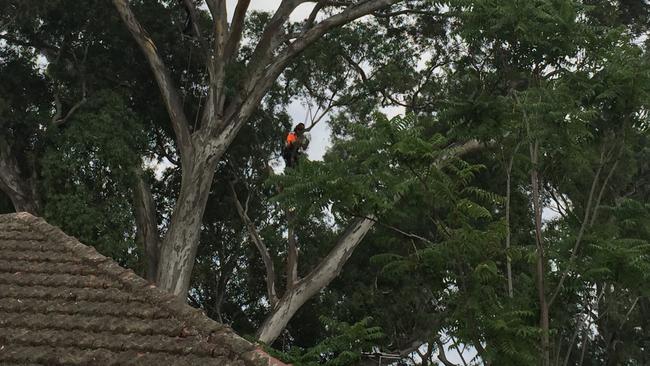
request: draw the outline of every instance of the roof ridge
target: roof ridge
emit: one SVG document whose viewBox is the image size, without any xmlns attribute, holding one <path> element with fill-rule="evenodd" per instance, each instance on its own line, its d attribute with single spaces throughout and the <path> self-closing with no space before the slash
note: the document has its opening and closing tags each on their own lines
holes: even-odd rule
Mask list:
<svg viewBox="0 0 650 366">
<path fill-rule="evenodd" d="M 131 270 L 120 266 L 110 258 L 102 255 L 92 247 L 83 244 L 73 237 L 66 234 L 59 228 L 48 223 L 43 219 L 26 212 L 21 212 L 0 215 L 0 223 L 19 221 L 47 237 L 50 242 L 57 243 L 76 255 L 84 262 L 95 267 L 101 273 L 118 282 L 124 286 L 124 291 L 133 293 L 135 291 L 153 305 L 158 306 L 170 312 L 172 316 L 194 328 L 201 334 L 207 337 L 206 342 L 222 344 L 229 348 L 230 352 L 240 355 L 247 365 L 256 366 L 286 365 L 270 356 L 258 346 L 239 336 L 228 326 L 217 322 L 211 319 L 200 310 L 182 302 L 172 295 L 141 278 Z"/>
</svg>

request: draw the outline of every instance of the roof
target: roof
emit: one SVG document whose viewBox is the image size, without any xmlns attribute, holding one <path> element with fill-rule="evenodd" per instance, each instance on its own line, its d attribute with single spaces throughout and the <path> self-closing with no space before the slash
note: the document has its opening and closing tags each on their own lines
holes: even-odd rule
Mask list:
<svg viewBox="0 0 650 366">
<path fill-rule="evenodd" d="M 31 365 L 238 365 L 246 366 L 282 365 L 249 342 L 238 336 L 229 328 L 210 319 L 200 311 L 180 302 L 171 295 L 153 286 L 130 270 L 124 269 L 108 258 L 38 218 L 26 213 L 0 215 L 0 364 Z"/>
</svg>

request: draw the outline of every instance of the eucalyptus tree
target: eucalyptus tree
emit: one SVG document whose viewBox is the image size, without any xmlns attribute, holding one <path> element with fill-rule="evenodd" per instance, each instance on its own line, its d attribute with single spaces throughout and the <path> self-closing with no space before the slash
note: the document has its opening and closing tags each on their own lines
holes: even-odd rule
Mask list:
<svg viewBox="0 0 650 366">
<path fill-rule="evenodd" d="M 114 0 L 114 4 L 125 24 L 145 55 L 160 89 L 174 132 L 182 170 L 182 180 L 179 194 L 168 229 L 161 244 L 157 281 L 160 286 L 182 298 L 186 296 L 190 281 L 190 276 L 198 245 L 201 222 L 216 166 L 240 129 L 248 120 L 283 71 L 302 51 L 333 29 L 366 15 L 378 12 L 399 0 L 379 0 L 345 3 L 318 2 L 308 18 L 301 24 L 288 24 L 289 16 L 302 1 L 282 1 L 276 11 L 260 31 L 252 36 L 253 45 L 249 48 L 242 36 L 250 0 L 238 1 L 230 25 L 225 1 L 206 1 L 209 16 L 191 1 L 184 1 L 192 27 L 192 35 L 200 46 L 208 73 L 207 96 L 198 122 L 192 125 L 183 107 L 182 99 L 172 76 L 153 39 L 141 24 L 126 0 Z M 390 16 L 391 12 L 382 12 L 382 16 Z M 408 8 L 399 11 L 408 13 Z"/>
</svg>

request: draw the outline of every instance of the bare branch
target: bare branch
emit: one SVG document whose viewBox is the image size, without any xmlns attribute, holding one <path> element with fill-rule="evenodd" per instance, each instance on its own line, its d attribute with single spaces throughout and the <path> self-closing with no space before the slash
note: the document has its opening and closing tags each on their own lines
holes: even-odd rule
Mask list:
<svg viewBox="0 0 650 366">
<path fill-rule="evenodd" d="M 619 326 L 619 332 L 622 331 L 624 324 L 628 321 L 630 316 L 637 304 L 640 298 L 640 297 L 637 296 L 634 301 L 633 303 L 627 312 L 620 325 Z"/>
<path fill-rule="evenodd" d="M 551 198 L 554 202 L 557 208 L 557 210 L 552 210 L 557 212 L 563 219 L 567 220 L 568 218 L 567 211 L 568 213 L 568 207 L 563 207 L 563 204 L 562 204 L 552 188 L 547 189 L 547 190 Z"/>
<path fill-rule="evenodd" d="M 259 252 L 265 265 L 266 273 L 267 295 L 272 308 L 277 304 L 278 298 L 275 286 L 275 272 L 273 262 L 267 247 L 265 245 L 254 224 L 247 214 L 247 211 L 242 206 L 232 182 L 229 182 L 232 197 L 238 214 L 244 223 L 249 233 L 249 235 Z"/>
<path fill-rule="evenodd" d="M 513 165 L 515 156 L 522 142 L 518 142 L 512 153 L 507 166 L 506 177 L 506 204 L 505 211 L 506 233 L 506 251 L 509 250 L 511 243 L 510 213 L 511 209 L 511 179 Z M 508 294 L 511 299 L 513 296 L 513 289 L 512 266 L 512 260 L 509 254 L 506 252 L 507 260 L 507 276 Z"/>
<path fill-rule="evenodd" d="M 313 7 L 312 12 L 311 12 L 307 19 L 303 28 L 303 32 L 313 27 L 315 21 L 317 16 L 320 11 L 324 6 L 326 2 L 327 1 L 321 0 Z"/>
<path fill-rule="evenodd" d="M 167 150 L 163 137 L 156 127 L 153 129 L 156 141 L 156 144 L 159 150 L 159 154 L 165 158 L 174 165 L 179 166 L 179 163 L 177 159 L 170 154 Z"/>
<path fill-rule="evenodd" d="M 209 76 L 209 89 L 202 117 L 200 130 L 204 128 L 208 131 L 206 135 L 214 135 L 216 131 L 223 122 L 223 108 L 225 101 L 225 92 L 224 87 L 226 67 L 225 56 L 225 52 L 226 42 L 228 38 L 227 13 L 226 4 L 225 0 L 213 0 L 208 2 L 212 16 L 213 24 L 213 41 L 214 47 L 213 52 L 207 61 L 207 65 Z"/>
<path fill-rule="evenodd" d="M 238 52 L 243 32 L 246 13 L 251 0 L 239 0 L 236 6 L 230 28 L 228 40 L 226 45 L 224 59 L 227 62 L 236 57 Z"/>
<path fill-rule="evenodd" d="M 408 232 L 402 230 L 397 227 L 384 223 L 373 217 L 366 216 L 360 215 L 354 215 L 358 217 L 371 220 L 376 224 L 383 227 L 396 232 L 404 236 L 412 239 L 416 239 L 425 243 L 432 245 L 436 244 L 426 238 L 414 233 Z"/>
<path fill-rule="evenodd" d="M 452 341 L 452 345 L 456 351 L 464 366 L 468 366 L 468 365 L 463 355 L 463 353 L 458 346 L 458 343 L 456 339 L 452 336 L 450 336 L 450 337 Z M 476 348 L 480 356 L 482 350 L 478 348 L 480 347 L 482 348 L 479 341 L 478 343 L 477 341 L 478 345 Z M 486 352 L 483 348 L 483 354 Z"/>
<path fill-rule="evenodd" d="M 59 126 L 65 123 L 81 106 L 85 104 L 87 100 L 85 96 L 81 99 L 81 100 L 71 107 L 67 114 L 63 117 L 61 119 L 60 114 L 57 110 L 55 117 L 59 116 L 57 117 L 59 118 L 53 118 L 52 123 L 53 125 L 58 126 Z M 60 105 L 60 100 L 58 103 L 59 107 Z"/>
<path fill-rule="evenodd" d="M 340 56 L 346 61 L 350 64 L 360 77 L 364 83 L 368 81 L 368 77 L 366 73 L 361 66 L 348 55 L 345 53 L 341 53 Z"/>
<path fill-rule="evenodd" d="M 260 41 L 252 59 L 248 78 L 244 84 L 240 116 L 248 116 L 253 112 L 266 91 L 270 88 L 289 62 L 305 49 L 331 30 L 377 10 L 395 3 L 401 0 L 373 0 L 365 1 L 353 6 L 320 22 L 292 42 L 273 59 L 269 45 L 277 38 L 282 25 L 290 13 L 285 13 L 288 8 L 294 9 L 303 0 L 289 1 L 283 1 Z M 236 112 L 235 108 L 226 112 L 226 119 Z M 291 2 L 292 7 L 286 5 Z M 268 42 L 266 46 L 262 44 Z"/>
<path fill-rule="evenodd" d="M 450 17 L 453 15 L 450 13 L 442 13 L 431 11 L 412 9 L 406 9 L 392 12 L 381 13 L 383 12 L 375 12 L 371 14 L 374 16 L 380 18 L 388 18 L 401 15 L 411 15 L 415 14 L 422 15 L 444 17 Z"/>
<path fill-rule="evenodd" d="M 181 155 L 181 159 L 185 162 L 189 157 L 189 152 L 193 149 L 193 145 L 187 119 L 183 109 L 182 102 L 177 89 L 174 84 L 167 67 L 158 53 L 154 42 L 137 20 L 129 5 L 127 0 L 113 0 L 113 3 L 119 13 L 121 18 L 140 47 L 146 58 L 157 82 L 175 133 Z"/>
<path fill-rule="evenodd" d="M 276 11 L 264 30 L 250 60 L 248 69 L 251 80 L 250 81 L 254 83 L 260 78 L 263 70 L 272 58 L 273 46 L 277 44 L 277 40 L 282 34 L 283 26 L 289 18 L 291 12 L 304 0 L 282 0 Z"/>
<path fill-rule="evenodd" d="M 416 89 L 413 95 L 411 103 L 406 103 L 408 102 L 398 100 L 393 96 L 387 93 L 385 89 L 381 87 L 373 91 L 379 93 L 386 100 L 390 101 L 392 104 L 407 108 L 413 110 L 420 108 L 415 105 L 415 101 L 422 88 L 425 86 L 429 79 L 429 77 L 425 77 L 420 85 Z M 354 69 L 364 83 L 366 83 L 375 75 L 368 75 L 363 69 L 359 63 L 353 59 L 348 55 L 344 53 L 338 54 Z M 428 71 L 431 75 L 435 68 L 442 65 L 432 65 Z"/>
<path fill-rule="evenodd" d="M 590 226 L 593 226 L 597 217 L 598 210 L 600 207 L 600 203 L 604 194 L 604 192 L 619 162 L 619 160 L 615 161 L 606 178 L 605 179 L 603 184 L 600 190 L 596 201 L 596 205 L 594 207 L 592 216 L 590 220 Z"/>
<path fill-rule="evenodd" d="M 56 92 L 54 96 L 56 112 L 51 121 L 52 125 L 56 126 L 60 126 L 66 123 L 69 118 L 82 106 L 87 102 L 86 89 L 86 84 L 85 80 L 82 80 L 82 98 L 69 109 L 65 116 L 62 116 L 63 109 L 59 94 Z"/>
<path fill-rule="evenodd" d="M 445 353 L 444 346 L 440 340 L 436 340 L 435 342 L 437 347 L 439 351 L 438 355 L 438 359 L 446 366 L 458 366 L 448 360 Z"/>
<path fill-rule="evenodd" d="M 213 19 L 215 19 L 217 15 L 218 11 L 218 4 L 217 4 L 219 0 L 206 0 L 206 3 L 208 7 L 209 12 L 210 12 Z"/>
<path fill-rule="evenodd" d="M 597 207 L 601 202 L 594 202 L 595 191 L 605 162 L 604 159 L 604 149 L 601 155 L 599 165 L 592 182 L 588 197 L 583 220 L 570 256 L 567 267 L 563 272 L 559 281 L 548 303 L 549 308 L 553 303 L 560 292 L 572 265 L 577 257 L 579 248 L 583 237 L 588 225 L 591 213 L 592 207 Z M 609 175 L 610 177 L 616 165 L 615 164 Z"/>
<path fill-rule="evenodd" d="M 306 127 L 305 130 L 307 132 L 311 131 L 318 123 L 322 121 L 325 116 L 336 106 L 335 98 L 338 92 L 338 89 L 335 89 L 332 93 L 332 95 L 327 98 L 327 104 L 321 112 L 321 105 L 318 105 L 316 112 L 313 115 L 311 112 L 311 104 L 308 109 L 309 115 L 309 122 L 310 120 L 309 126 Z"/>
</svg>

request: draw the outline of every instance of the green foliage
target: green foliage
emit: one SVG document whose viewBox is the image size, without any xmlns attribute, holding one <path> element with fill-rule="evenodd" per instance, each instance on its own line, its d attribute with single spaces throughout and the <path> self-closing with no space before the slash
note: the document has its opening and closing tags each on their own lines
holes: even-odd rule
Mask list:
<svg viewBox="0 0 650 366">
<path fill-rule="evenodd" d="M 539 171 L 545 216 L 542 235 L 546 248 L 545 296 L 550 299 L 565 274 L 565 280 L 550 310 L 553 353 L 576 365 L 584 349 L 584 364 L 645 364 L 649 336 L 650 202 L 650 63 L 646 39 L 649 9 L 645 1 L 567 0 L 455 0 L 451 1 L 406 1 L 410 14 L 390 18 L 370 17 L 330 32 L 291 63 L 218 165 L 205 215 L 193 278 L 192 303 L 244 334 L 254 334 L 268 312 L 263 264 L 233 206 L 229 183 L 233 185 L 274 258 L 277 273 L 285 266 L 287 209 L 291 209 L 300 249 L 300 275 L 314 268 L 333 246 L 342 228 L 356 217 L 373 215 L 377 221 L 335 281 L 300 310 L 278 342 L 285 359 L 297 365 L 348 365 L 360 363 L 362 351 L 398 352 L 453 336 L 455 343 L 478 349 L 480 359 L 496 365 L 527 365 L 539 363 L 539 307 L 534 265 L 537 260 L 531 204 L 531 168 Z M 125 265 L 139 270 L 143 254 L 136 244 L 132 202 L 133 169 L 144 161 L 154 164 L 178 159 L 169 119 L 147 65 L 109 2 L 27 1 L 10 2 L 0 13 L 1 36 L 10 35 L 19 42 L 0 41 L 0 142 L 19 165 L 24 181 L 36 180 L 47 219 Z M 177 1 L 131 2 L 179 85 L 187 115 L 196 119 L 204 99 L 205 61 L 196 41 L 177 30 L 186 15 Z M 278 157 L 283 133 L 294 123 L 285 108 L 294 100 L 321 109 L 336 105 L 329 117 L 333 144 L 322 161 L 302 160 L 298 168 L 277 176 L 269 172 L 269 162 Z M 152 180 L 160 227 L 166 230 L 180 186 L 181 167 L 168 163 Z M 271 13 L 249 13 L 241 55 L 227 67 L 226 95 L 228 100 Z M 65 113 L 85 95 L 88 101 L 61 126 L 51 124 L 56 98 Z M 477 138 L 482 148 L 455 158 L 455 148 Z M 401 105 L 406 115 L 388 118 L 376 110 Z M 539 162 L 531 164 L 530 146 L 539 143 Z M 513 295 L 508 294 L 507 261 L 511 260 Z M 10 211 L 11 202 L 0 194 L 0 212 Z M 203 29 L 211 27 L 205 10 L 198 16 Z M 304 24 L 288 24 L 286 31 L 299 31 Z M 506 192 L 506 171 L 510 176 L 510 192 Z M 560 214 L 545 217 L 560 205 Z"/>
<path fill-rule="evenodd" d="M 76 114 L 61 131 L 53 131 L 50 144 L 42 160 L 43 190 L 46 196 L 45 217 L 82 241 L 94 245 L 99 251 L 116 259 L 123 264 L 134 265 L 138 258 L 135 251 L 131 187 L 134 183 L 134 168 L 140 164 L 139 155 L 144 143 L 142 127 L 127 110 L 119 95 L 109 92 L 96 93 L 85 107 Z"/>
<path fill-rule="evenodd" d="M 318 365 L 339 366 L 351 365 L 360 362 L 362 352 L 371 350 L 378 340 L 384 336 L 380 328 L 372 325 L 372 318 L 366 318 L 353 324 L 349 324 L 344 322 L 338 322 L 322 316 L 320 319 L 329 335 L 320 343 L 307 349 L 294 348 L 288 353 L 271 352 L 276 356 L 289 363 L 298 366 L 314 366 Z"/>
</svg>

